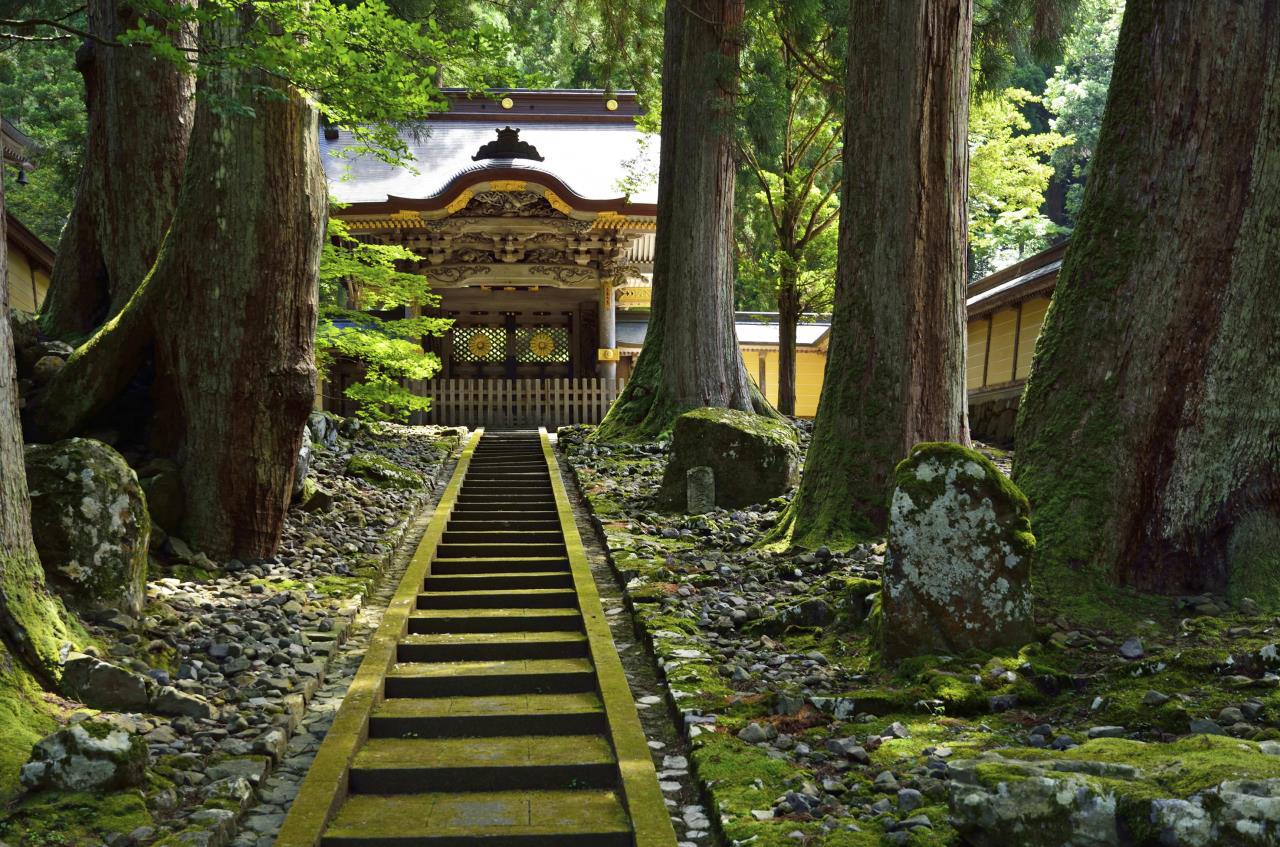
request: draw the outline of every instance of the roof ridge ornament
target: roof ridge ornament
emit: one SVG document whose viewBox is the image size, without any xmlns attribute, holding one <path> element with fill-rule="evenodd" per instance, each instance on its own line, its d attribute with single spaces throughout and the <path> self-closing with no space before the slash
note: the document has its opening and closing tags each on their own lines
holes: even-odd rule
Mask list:
<svg viewBox="0 0 1280 847">
<path fill-rule="evenodd" d="M 519 139 L 519 129 L 515 129 L 509 126 L 496 130 L 497 139 L 486 143 L 480 147 L 476 154 L 471 157 L 473 161 L 497 159 L 507 160 L 516 159 L 527 159 L 542 162 L 544 158 L 533 145 Z"/>
</svg>

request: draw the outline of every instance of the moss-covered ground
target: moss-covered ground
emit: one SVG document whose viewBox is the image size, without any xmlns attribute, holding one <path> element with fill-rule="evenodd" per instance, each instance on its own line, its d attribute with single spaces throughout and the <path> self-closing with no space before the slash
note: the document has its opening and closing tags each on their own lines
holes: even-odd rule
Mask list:
<svg viewBox="0 0 1280 847">
<path fill-rule="evenodd" d="M 1121 786 L 1090 776 L 1143 815 L 1151 798 L 1186 797 L 1231 778 L 1280 778 L 1280 755 L 1268 755 L 1258 743 L 1280 738 L 1280 617 L 1255 602 L 1231 606 L 1225 598 L 1167 598 L 1114 592 L 1038 594 L 1035 641 L 1007 653 L 925 657 L 890 666 L 879 657 L 867 612 L 875 606 L 876 572 L 856 563 L 878 562 L 883 544 L 814 564 L 800 553 L 756 549 L 786 502 L 763 504 L 745 518 L 718 511 L 693 518 L 662 513 L 653 499 L 665 460 L 660 445 L 602 445 L 562 430 L 561 445 L 601 526 L 636 616 L 662 665 L 677 708 L 714 719 L 695 728 L 691 763 L 719 814 L 725 842 L 770 847 L 798 845 L 949 844 L 959 838 L 950 821 L 945 763 L 996 752 L 1007 758 L 1032 761 L 1057 759 L 1134 765 L 1139 774 Z M 730 675 L 728 660 L 745 650 L 756 659 L 772 650 L 789 664 L 816 651 L 830 664 L 821 680 L 773 685 L 769 670 Z M 758 616 L 726 628 L 708 608 L 728 594 L 775 598 Z M 835 620 L 809 627 L 775 613 L 808 598 L 824 598 L 836 611 Z M 827 740 L 851 737 L 867 748 L 868 762 L 851 765 L 826 752 Z M 898 786 L 920 790 L 920 805 L 899 812 L 895 790 L 877 788 L 875 779 L 888 770 Z M 797 813 L 777 804 L 788 792 L 807 792 L 823 800 L 816 808 Z M 772 727 L 785 742 L 747 743 L 737 735 L 751 723 Z M 908 817 L 924 814 L 932 825 L 890 835 Z M 1141 641 L 1140 658 L 1125 658 L 1120 647 L 1134 637 Z M 791 694 L 791 707 L 780 707 L 779 695 Z"/>
<path fill-rule="evenodd" d="M 130 790 L 105 794 L 49 792 L 28 796 L 11 805 L 6 816 L 0 822 L 0 839 L 16 847 L 72 847 L 102 843 L 105 837 L 121 833 L 129 833 L 152 824 L 153 820 L 140 790 Z"/>
</svg>

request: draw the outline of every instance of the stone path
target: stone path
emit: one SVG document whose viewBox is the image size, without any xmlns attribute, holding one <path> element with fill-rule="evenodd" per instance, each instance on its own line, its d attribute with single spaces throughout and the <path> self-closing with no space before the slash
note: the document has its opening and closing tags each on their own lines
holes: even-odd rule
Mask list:
<svg viewBox="0 0 1280 847">
<path fill-rule="evenodd" d="M 484 436 L 463 458 L 420 549 L 420 567 L 411 566 L 276 841 L 282 847 L 380 847 L 384 845 L 521 845 L 525 847 L 672 847 L 675 838 L 646 743 L 567 498 L 544 434 L 513 433 Z"/>
</svg>

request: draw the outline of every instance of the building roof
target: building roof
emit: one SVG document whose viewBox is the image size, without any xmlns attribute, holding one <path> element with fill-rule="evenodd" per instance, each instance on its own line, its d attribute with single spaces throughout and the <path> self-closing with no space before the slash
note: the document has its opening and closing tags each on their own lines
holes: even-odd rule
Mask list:
<svg viewBox="0 0 1280 847">
<path fill-rule="evenodd" d="M 1034 295 L 1046 294 L 1054 289 L 1068 242 L 1064 241 L 1043 251 L 973 282 L 968 287 L 966 304 L 969 320 Z"/>
<path fill-rule="evenodd" d="M 775 347 L 779 345 L 780 326 L 776 312 L 737 312 L 735 318 L 735 331 L 740 345 L 749 347 L 756 346 Z M 647 329 L 647 320 L 639 320 L 628 316 L 618 318 L 616 325 L 616 339 L 619 346 L 640 348 L 643 344 Z M 830 320 L 822 318 L 807 320 L 797 326 L 797 348 L 817 348 L 830 332 Z"/>
<path fill-rule="evenodd" d="M 0 149 L 2 149 L 3 161 L 12 164 L 17 164 L 29 170 L 31 166 L 27 159 L 34 151 L 35 145 L 32 139 L 25 134 L 7 119 L 0 118 Z"/>
<path fill-rule="evenodd" d="M 586 200 L 646 206 L 656 203 L 658 144 L 635 127 L 635 93 L 622 92 L 609 96 L 600 91 L 512 91 L 494 93 L 510 99 L 514 106 L 506 110 L 497 101 L 450 92 L 451 110 L 408 126 L 401 134 L 414 160 L 410 166 L 391 165 L 369 155 L 348 159 L 341 155 L 353 142 L 351 133 L 327 131 L 320 144 L 332 192 L 343 204 L 384 204 L 399 199 L 419 201 L 445 197 L 460 181 L 519 178 L 537 182 L 542 174 L 568 188 L 570 193 Z M 520 140 L 536 148 L 543 161 L 501 159 L 477 162 L 473 158 L 482 146 L 496 139 L 496 131 L 508 126 L 520 130 Z M 626 199 L 622 181 L 629 176 L 640 178 L 641 187 Z M 605 105 L 612 100 L 619 105 L 612 111 Z"/>
<path fill-rule="evenodd" d="M 21 250 L 35 267 L 47 273 L 51 273 L 55 256 L 54 250 L 47 245 L 33 232 L 24 225 L 11 213 L 6 210 L 5 215 L 6 239 L 11 244 Z"/>
</svg>

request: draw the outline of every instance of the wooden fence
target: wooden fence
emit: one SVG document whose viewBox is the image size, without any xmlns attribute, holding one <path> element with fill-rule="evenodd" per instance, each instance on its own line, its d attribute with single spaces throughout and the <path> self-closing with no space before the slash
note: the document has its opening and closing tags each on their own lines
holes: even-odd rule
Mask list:
<svg viewBox="0 0 1280 847">
<path fill-rule="evenodd" d="M 432 408 L 424 414 L 415 416 L 415 423 L 494 428 L 516 428 L 544 426 L 549 429 L 570 424 L 597 424 L 603 419 L 613 401 L 623 389 L 626 380 L 593 378 L 561 379 L 440 379 L 412 382 L 410 386 L 414 393 L 432 398 Z"/>
</svg>

